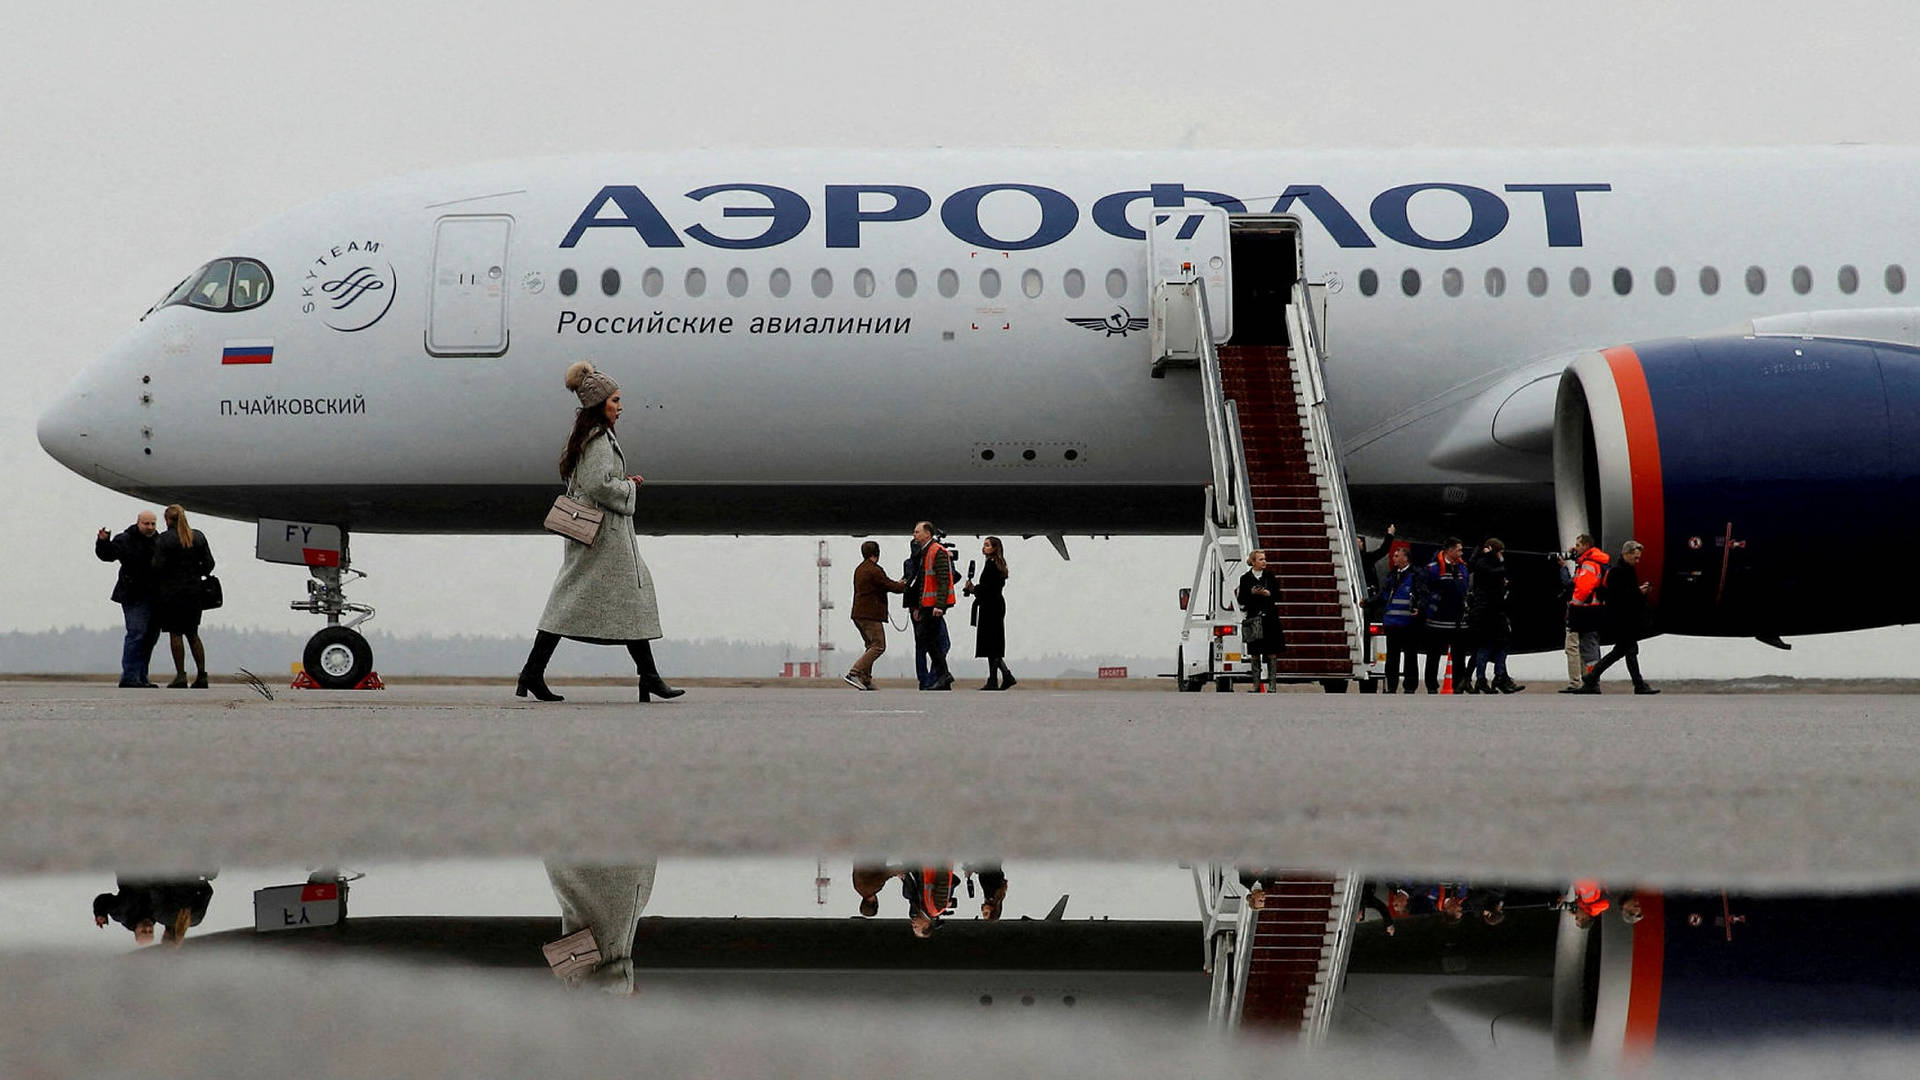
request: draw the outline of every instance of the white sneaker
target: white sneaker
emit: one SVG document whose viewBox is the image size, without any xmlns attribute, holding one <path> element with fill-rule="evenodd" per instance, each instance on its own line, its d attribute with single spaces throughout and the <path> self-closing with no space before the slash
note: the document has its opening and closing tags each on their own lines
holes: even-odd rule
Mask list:
<svg viewBox="0 0 1920 1080">
<path fill-rule="evenodd" d="M 843 675 L 843 681 L 856 690 L 866 690 L 870 688 L 864 684 L 849 672 L 848 674 Z"/>
</svg>

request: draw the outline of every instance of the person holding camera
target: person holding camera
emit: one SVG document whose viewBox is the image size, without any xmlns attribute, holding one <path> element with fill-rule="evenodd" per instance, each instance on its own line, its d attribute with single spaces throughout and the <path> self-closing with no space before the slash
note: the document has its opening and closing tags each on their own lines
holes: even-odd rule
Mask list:
<svg viewBox="0 0 1920 1080">
<path fill-rule="evenodd" d="M 1610 557 L 1598 548 L 1591 536 L 1583 533 L 1578 536 L 1567 561 L 1573 565 L 1571 571 L 1566 571 L 1570 590 L 1567 611 L 1569 685 L 1561 693 L 1583 693 L 1585 676 L 1600 659 L 1600 632 L 1606 616 L 1606 593 L 1600 588 L 1609 569 Z"/>
<path fill-rule="evenodd" d="M 916 645 L 928 658 L 930 683 L 923 684 L 922 690 L 950 691 L 954 681 L 947 662 L 949 639 L 946 632 L 945 615 L 957 602 L 951 554 L 938 538 L 930 521 L 921 521 L 915 526 L 913 537 L 919 556 L 917 601 L 913 614 Z"/>
</svg>

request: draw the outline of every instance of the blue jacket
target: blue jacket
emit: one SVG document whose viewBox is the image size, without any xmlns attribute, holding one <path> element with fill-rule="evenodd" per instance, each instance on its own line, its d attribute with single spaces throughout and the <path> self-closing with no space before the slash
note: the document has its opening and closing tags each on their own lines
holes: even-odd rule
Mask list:
<svg viewBox="0 0 1920 1080">
<path fill-rule="evenodd" d="M 1424 574 L 1428 587 L 1428 598 L 1426 606 L 1427 624 L 1429 629 L 1445 631 L 1458 630 L 1464 626 L 1465 604 L 1468 587 L 1468 575 L 1464 562 L 1454 562 L 1444 571 L 1437 556 L 1427 567 Z"/>
<path fill-rule="evenodd" d="M 1428 598 L 1427 580 L 1424 572 L 1410 565 L 1404 569 L 1390 569 L 1382 585 L 1381 594 L 1384 600 L 1383 625 L 1388 628 L 1401 629 L 1415 625 L 1424 614 Z"/>
</svg>

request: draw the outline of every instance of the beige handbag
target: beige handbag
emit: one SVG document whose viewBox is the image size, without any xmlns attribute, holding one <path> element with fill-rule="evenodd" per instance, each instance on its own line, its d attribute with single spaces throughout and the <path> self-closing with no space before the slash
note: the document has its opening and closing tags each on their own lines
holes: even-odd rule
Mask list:
<svg viewBox="0 0 1920 1080">
<path fill-rule="evenodd" d="M 574 498 L 569 484 L 569 490 L 556 498 L 543 524 L 546 530 L 576 541 L 590 547 L 594 544 L 605 516 L 604 511 L 587 502 Z"/>
</svg>

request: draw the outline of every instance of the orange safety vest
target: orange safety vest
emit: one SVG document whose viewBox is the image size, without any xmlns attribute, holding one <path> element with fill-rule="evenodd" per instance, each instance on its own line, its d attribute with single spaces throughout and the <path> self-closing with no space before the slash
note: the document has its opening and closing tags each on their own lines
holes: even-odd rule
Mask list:
<svg viewBox="0 0 1920 1080">
<path fill-rule="evenodd" d="M 1611 903 L 1600 883 L 1593 880 L 1581 880 L 1574 883 L 1574 901 L 1576 909 L 1592 917 L 1596 917 L 1611 908 Z"/>
<path fill-rule="evenodd" d="M 1580 554 L 1573 580 L 1573 591 L 1572 604 L 1580 606 L 1605 606 L 1604 592 L 1600 587 L 1609 568 L 1610 558 L 1605 552 L 1594 547 Z"/>
<path fill-rule="evenodd" d="M 953 587 L 953 578 L 951 561 L 949 565 L 949 585 L 944 602 L 939 598 L 936 571 L 936 556 L 946 550 L 936 540 L 928 544 L 923 557 L 921 607 L 926 608 L 939 607 L 949 609 L 956 605 L 957 597 Z"/>
</svg>

